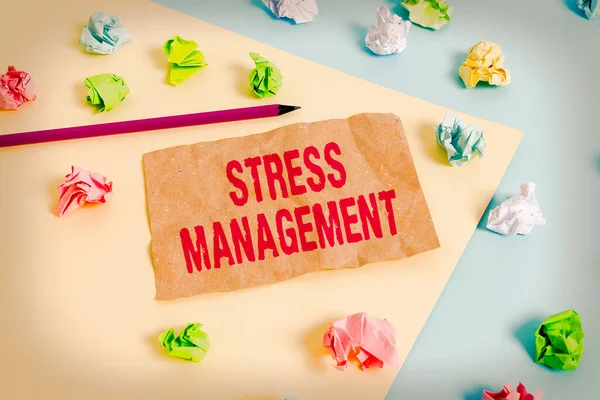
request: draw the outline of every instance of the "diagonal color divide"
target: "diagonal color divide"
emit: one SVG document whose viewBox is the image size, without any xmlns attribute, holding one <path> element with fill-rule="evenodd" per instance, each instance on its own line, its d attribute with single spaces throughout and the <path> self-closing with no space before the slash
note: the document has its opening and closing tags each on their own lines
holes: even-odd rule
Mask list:
<svg viewBox="0 0 600 400">
<path fill-rule="evenodd" d="M 3 356 L 1 397 L 12 398 L 160 399 L 180 397 L 210 399 L 274 399 L 289 396 L 305 400 L 330 399 L 332 393 L 343 399 L 383 399 L 397 372 L 392 368 L 362 372 L 354 364 L 341 374 L 321 345 L 323 332 L 334 320 L 363 311 L 395 323 L 401 364 L 415 341 L 503 175 L 519 143 L 522 132 L 456 112 L 465 121 L 478 123 L 485 131 L 488 154 L 458 169 L 446 165 L 444 152 L 435 144 L 434 127 L 443 119 L 446 109 L 335 71 L 157 5 L 141 0 L 103 2 L 103 9 L 119 16 L 134 38 L 131 44 L 111 56 L 86 55 L 76 42 L 82 26 L 98 5 L 71 0 L 58 0 L 44 4 L 31 0 L 22 0 L 22 8 L 36 10 L 28 19 L 6 19 L 1 32 L 21 32 L 19 41 L 9 41 L 0 55 L 0 65 L 12 64 L 31 73 L 37 84 L 37 100 L 15 113 L 0 113 L 2 132 L 15 132 L 267 104 L 251 96 L 247 76 L 253 64 L 247 53 L 256 51 L 274 62 L 284 73 L 284 85 L 273 102 L 302 105 L 302 110 L 279 118 L 0 150 L 0 198 L 0 219 L 5 237 L 1 243 L 0 291 L 4 296 L 0 306 L 4 329 L 0 334 L 0 352 Z M 345 117 L 363 112 L 394 113 L 401 117 L 442 248 L 405 260 L 372 264 L 359 269 L 315 273 L 275 285 L 227 293 L 217 293 L 168 302 L 156 302 L 149 246 L 150 241 L 141 158 L 143 153 L 167 147 L 267 131 L 286 124 Z M 56 186 L 73 164 L 101 172 L 114 182 L 114 199 L 102 207 L 85 207 L 69 218 L 56 218 L 51 212 L 56 200 Z M 199 321 L 210 335 L 212 348 L 200 365 L 179 362 L 163 355 L 156 336 L 172 325 L 179 329 L 191 321 Z M 174 34 L 197 41 L 209 65 L 175 89 L 166 83 L 167 63 L 160 45 Z M 84 77 L 107 72 L 124 76 L 132 93 L 113 111 L 97 116 L 85 103 Z M 30 385 L 30 376 L 36 376 L 36 385 Z M 52 41 L 39 40 L 51 33 Z"/>
</svg>

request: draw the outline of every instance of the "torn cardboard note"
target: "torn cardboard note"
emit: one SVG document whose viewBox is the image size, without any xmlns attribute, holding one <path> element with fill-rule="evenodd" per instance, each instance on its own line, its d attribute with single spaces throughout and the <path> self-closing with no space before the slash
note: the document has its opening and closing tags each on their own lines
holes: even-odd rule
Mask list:
<svg viewBox="0 0 600 400">
<path fill-rule="evenodd" d="M 359 114 L 351 118 L 290 125 L 262 134 L 163 149 L 143 155 L 152 239 L 152 247 L 157 299 L 164 300 L 218 291 L 228 291 L 279 282 L 314 271 L 360 266 L 373 262 L 407 257 L 439 247 L 439 241 L 419 181 L 400 119 L 392 114 Z"/>
</svg>

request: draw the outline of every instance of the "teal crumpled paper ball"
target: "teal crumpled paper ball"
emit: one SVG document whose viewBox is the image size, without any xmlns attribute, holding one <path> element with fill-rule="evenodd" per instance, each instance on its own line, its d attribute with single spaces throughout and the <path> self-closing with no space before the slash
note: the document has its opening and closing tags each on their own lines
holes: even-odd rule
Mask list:
<svg viewBox="0 0 600 400">
<path fill-rule="evenodd" d="M 98 54 L 110 54 L 118 50 L 132 41 L 132 37 L 128 30 L 122 25 L 118 16 L 110 16 L 102 12 L 94 12 L 89 19 L 88 26 L 84 26 L 79 41 L 80 45 L 84 46 L 87 52 Z"/>
<path fill-rule="evenodd" d="M 595 19 L 600 18 L 600 0 L 578 0 L 578 6 L 584 13 L 588 19 Z"/>
<path fill-rule="evenodd" d="M 459 167 L 468 162 L 473 156 L 477 154 L 482 158 L 485 152 L 485 144 L 483 136 L 483 131 L 479 126 L 472 124 L 468 126 L 458 117 L 447 113 L 442 123 L 436 127 L 437 140 L 438 144 L 446 150 L 449 163 L 454 166 Z"/>
</svg>

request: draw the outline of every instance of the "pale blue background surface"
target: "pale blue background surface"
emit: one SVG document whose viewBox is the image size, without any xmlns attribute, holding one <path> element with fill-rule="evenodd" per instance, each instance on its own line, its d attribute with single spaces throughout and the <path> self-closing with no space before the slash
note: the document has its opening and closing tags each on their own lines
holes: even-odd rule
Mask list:
<svg viewBox="0 0 600 400">
<path fill-rule="evenodd" d="M 406 15 L 397 2 L 385 0 L 319 0 L 320 14 L 311 24 L 297 25 L 273 18 L 259 0 L 158 0 L 162 4 L 284 50 L 390 88 L 432 102 L 526 131 L 524 139 L 495 196 L 499 201 L 518 193 L 520 184 L 529 180 L 537 183 L 537 197 L 548 224 L 525 237 L 503 237 L 478 228 L 389 393 L 388 399 L 480 400 L 482 387 L 498 389 L 505 383 L 523 381 L 530 389 L 541 387 L 547 400 L 600 398 L 600 254 L 598 200 L 600 196 L 600 66 L 600 20 L 587 21 L 577 9 L 575 0 L 448 0 L 454 8 L 451 23 L 435 33 L 413 25 L 404 54 L 382 57 L 371 55 L 362 43 L 368 26 L 376 22 L 375 8 L 386 4 L 405 19 Z M 572 372 L 553 372 L 532 362 L 522 342 L 532 349 L 534 330 L 543 317 L 570 308 L 576 309 L 583 318 L 586 351 L 579 370 Z M 469 48 L 481 39 L 500 44 L 506 57 L 505 66 L 511 70 L 513 82 L 508 87 L 465 89 L 456 73 Z"/>
</svg>

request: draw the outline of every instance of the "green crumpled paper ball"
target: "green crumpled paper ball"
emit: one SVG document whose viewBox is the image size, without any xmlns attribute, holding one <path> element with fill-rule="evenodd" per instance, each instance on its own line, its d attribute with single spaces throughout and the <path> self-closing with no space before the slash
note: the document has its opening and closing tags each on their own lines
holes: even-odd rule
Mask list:
<svg viewBox="0 0 600 400">
<path fill-rule="evenodd" d="M 536 362 L 547 366 L 554 369 L 567 370 L 575 370 L 579 365 L 584 349 L 583 341 L 584 337 L 584 333 L 581 326 L 581 317 L 573 310 L 568 310 L 549 317 L 542 323 L 535 333 L 536 337 Z"/>
<path fill-rule="evenodd" d="M 163 52 L 168 55 L 168 61 L 170 66 L 168 79 L 169 83 L 175 86 L 179 84 L 208 65 L 202 52 L 195 49 L 199 46 L 195 41 L 182 39 L 180 36 L 174 36 L 165 42 L 162 48 Z"/>
<path fill-rule="evenodd" d="M 86 96 L 87 103 L 97 106 L 98 112 L 110 111 L 117 105 L 124 100 L 129 93 L 129 88 L 122 77 L 115 74 L 99 74 L 85 79 L 85 84 L 89 89 Z"/>
<path fill-rule="evenodd" d="M 164 348 L 166 348 L 168 352 L 171 356 L 196 362 L 200 362 L 204 357 L 210 348 L 210 343 L 208 334 L 201 329 L 202 324 L 196 323 L 189 323 L 181 332 L 177 337 L 175 337 L 173 328 L 159 335 L 159 340 Z"/>
<path fill-rule="evenodd" d="M 282 85 L 283 76 L 278 68 L 268 60 L 262 57 L 257 53 L 249 53 L 257 66 L 251 70 L 249 78 L 251 88 L 256 95 L 262 98 L 272 96 L 276 94 Z"/>
<path fill-rule="evenodd" d="M 453 8 L 448 5 L 444 0 L 405 0 L 400 3 L 409 13 L 409 17 L 410 21 L 424 27 L 436 30 L 440 29 L 441 27 L 450 22 L 450 18 Z"/>
</svg>

